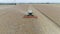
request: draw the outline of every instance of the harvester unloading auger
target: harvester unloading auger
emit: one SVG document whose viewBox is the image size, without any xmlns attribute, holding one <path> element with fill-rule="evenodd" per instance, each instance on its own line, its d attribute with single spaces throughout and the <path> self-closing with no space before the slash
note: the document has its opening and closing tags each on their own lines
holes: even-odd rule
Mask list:
<svg viewBox="0 0 60 34">
<path fill-rule="evenodd" d="M 33 15 L 33 11 L 31 9 L 29 10 L 25 13 L 24 18 L 37 18 L 37 16 Z"/>
</svg>

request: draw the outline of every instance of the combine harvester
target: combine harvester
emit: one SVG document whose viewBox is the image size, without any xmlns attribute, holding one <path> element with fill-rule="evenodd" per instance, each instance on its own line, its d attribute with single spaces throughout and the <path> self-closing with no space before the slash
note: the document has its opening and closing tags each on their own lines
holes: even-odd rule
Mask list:
<svg viewBox="0 0 60 34">
<path fill-rule="evenodd" d="M 31 10 L 29 10 L 25 13 L 24 18 L 36 18 L 38 17 L 33 15 L 33 11 Z"/>
</svg>

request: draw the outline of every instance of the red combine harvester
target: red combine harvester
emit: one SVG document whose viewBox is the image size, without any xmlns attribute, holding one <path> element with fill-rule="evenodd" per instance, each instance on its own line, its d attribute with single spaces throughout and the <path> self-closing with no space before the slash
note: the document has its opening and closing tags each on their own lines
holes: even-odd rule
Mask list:
<svg viewBox="0 0 60 34">
<path fill-rule="evenodd" d="M 37 18 L 37 16 L 35 16 L 31 13 L 33 13 L 32 10 L 28 10 L 28 11 L 24 17 L 25 18 Z"/>
</svg>

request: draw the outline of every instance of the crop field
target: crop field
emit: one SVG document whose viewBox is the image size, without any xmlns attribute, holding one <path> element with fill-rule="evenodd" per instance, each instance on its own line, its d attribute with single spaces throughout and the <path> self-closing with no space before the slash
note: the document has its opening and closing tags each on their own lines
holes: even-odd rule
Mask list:
<svg viewBox="0 0 60 34">
<path fill-rule="evenodd" d="M 60 5 L 58 4 L 19 4 L 15 5 L 0 5 L 0 34 L 60 34 Z M 33 12 L 34 16 L 37 16 L 37 18 L 23 18 L 25 14 L 25 11 L 26 13 L 28 9 L 31 9 Z"/>
</svg>

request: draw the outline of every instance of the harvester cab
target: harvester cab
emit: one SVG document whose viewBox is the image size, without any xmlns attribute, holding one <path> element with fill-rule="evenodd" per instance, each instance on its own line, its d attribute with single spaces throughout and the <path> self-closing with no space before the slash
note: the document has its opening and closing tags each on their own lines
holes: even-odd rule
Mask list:
<svg viewBox="0 0 60 34">
<path fill-rule="evenodd" d="M 24 18 L 36 18 L 38 17 L 33 15 L 33 11 L 31 10 L 29 10 L 25 13 Z"/>
</svg>

